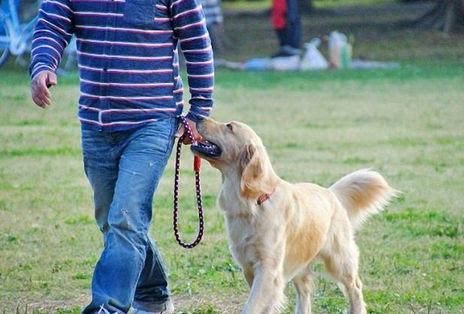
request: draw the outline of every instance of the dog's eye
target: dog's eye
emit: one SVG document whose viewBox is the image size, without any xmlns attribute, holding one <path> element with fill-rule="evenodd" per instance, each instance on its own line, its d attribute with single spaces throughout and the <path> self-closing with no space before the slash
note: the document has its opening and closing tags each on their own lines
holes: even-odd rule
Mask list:
<svg viewBox="0 0 464 314">
<path fill-rule="evenodd" d="M 227 123 L 229 124 L 226 124 L 226 126 L 229 130 L 233 131 L 233 127 L 231 123 Z"/>
</svg>

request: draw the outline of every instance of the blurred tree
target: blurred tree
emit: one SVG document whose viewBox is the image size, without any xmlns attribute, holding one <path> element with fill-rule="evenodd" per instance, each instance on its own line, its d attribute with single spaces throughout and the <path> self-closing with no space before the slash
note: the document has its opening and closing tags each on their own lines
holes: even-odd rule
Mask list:
<svg viewBox="0 0 464 314">
<path fill-rule="evenodd" d="M 421 17 L 414 22 L 415 27 L 440 30 L 447 33 L 456 29 L 456 27 L 460 25 L 464 25 L 464 0 L 439 0 L 436 4 L 431 10 Z"/>
</svg>

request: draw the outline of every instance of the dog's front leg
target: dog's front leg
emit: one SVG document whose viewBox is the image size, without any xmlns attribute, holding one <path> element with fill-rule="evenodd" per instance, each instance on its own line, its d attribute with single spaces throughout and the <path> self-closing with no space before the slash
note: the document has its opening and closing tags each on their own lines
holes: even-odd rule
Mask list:
<svg viewBox="0 0 464 314">
<path fill-rule="evenodd" d="M 276 313 L 282 306 L 284 302 L 284 282 L 281 271 L 277 269 L 269 267 L 257 267 L 251 288 L 251 292 L 244 308 L 241 314 L 267 314 Z"/>
</svg>

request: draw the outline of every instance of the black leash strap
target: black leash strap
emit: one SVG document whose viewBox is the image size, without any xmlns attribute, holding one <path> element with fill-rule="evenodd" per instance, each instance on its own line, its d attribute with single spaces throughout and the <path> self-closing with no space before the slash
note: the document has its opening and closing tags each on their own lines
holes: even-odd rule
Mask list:
<svg viewBox="0 0 464 314">
<path fill-rule="evenodd" d="M 195 175 L 196 195 L 199 223 L 197 238 L 192 243 L 187 243 L 182 240 L 179 233 L 178 219 L 179 217 L 178 213 L 179 205 L 179 192 L 180 170 L 180 166 L 182 143 L 186 136 L 193 142 L 195 141 L 190 126 L 185 118 L 181 116 L 181 122 L 184 126 L 185 132 L 178 140 L 176 149 L 175 168 L 174 190 L 173 207 L 173 223 L 174 233 L 177 243 L 181 246 L 187 249 L 191 249 L 198 245 L 203 237 L 204 229 L 204 216 L 203 211 L 200 178 L 200 173 L 201 159 L 197 156 L 194 157 L 194 169 Z"/>
</svg>

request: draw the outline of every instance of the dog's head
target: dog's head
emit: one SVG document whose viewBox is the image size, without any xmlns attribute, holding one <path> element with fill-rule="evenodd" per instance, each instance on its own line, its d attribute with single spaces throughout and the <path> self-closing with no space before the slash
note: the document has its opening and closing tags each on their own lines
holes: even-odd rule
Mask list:
<svg viewBox="0 0 464 314">
<path fill-rule="evenodd" d="M 192 151 L 199 156 L 209 161 L 212 166 L 219 169 L 224 175 L 231 171 L 239 175 L 240 179 L 240 188 L 242 196 L 249 198 L 255 198 L 266 193 L 272 193 L 277 183 L 277 177 L 273 170 L 265 149 L 260 138 L 250 127 L 243 123 L 235 121 L 225 123 L 221 123 L 209 118 L 197 123 L 197 128 L 199 132 L 208 143 L 209 149 L 204 149 L 204 147 L 192 145 Z M 215 146 L 215 150 L 210 148 Z"/>
</svg>

